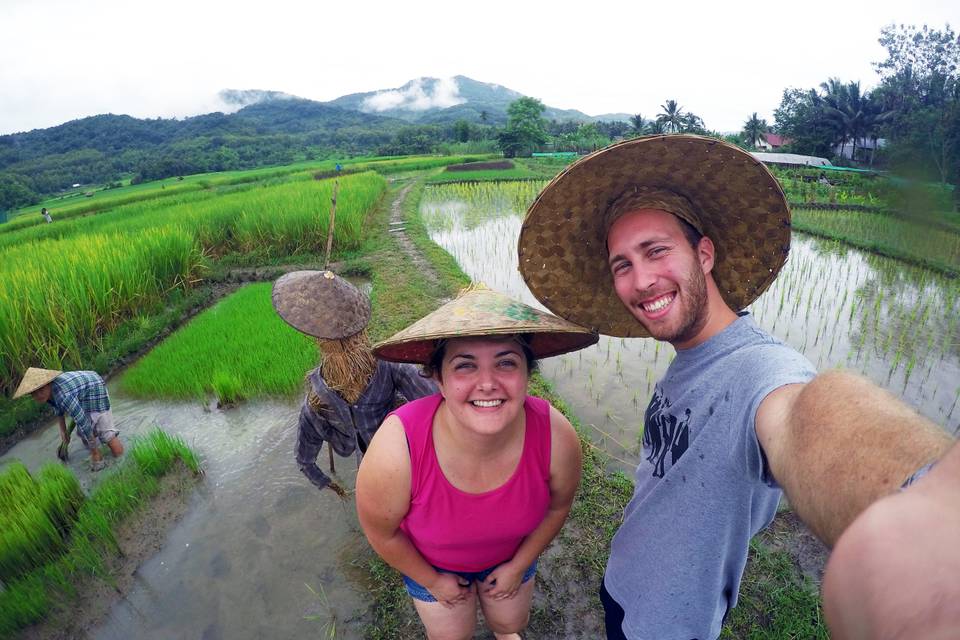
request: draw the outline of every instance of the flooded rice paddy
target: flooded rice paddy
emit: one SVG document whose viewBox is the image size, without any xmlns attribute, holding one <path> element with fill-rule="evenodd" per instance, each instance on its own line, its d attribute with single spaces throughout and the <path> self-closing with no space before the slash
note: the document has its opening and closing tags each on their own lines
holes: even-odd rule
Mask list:
<svg viewBox="0 0 960 640">
<path fill-rule="evenodd" d="M 329 636 L 334 624 L 339 637 L 360 638 L 368 590 L 360 564 L 370 556 L 351 503 L 343 503 L 330 491 L 318 491 L 300 474 L 293 457 L 300 399 L 249 402 L 223 410 L 193 402 L 142 401 L 126 397 L 110 382 L 113 409 L 124 443 L 156 425 L 181 437 L 201 455 L 207 474 L 191 497 L 187 513 L 171 530 L 163 549 L 138 568 L 134 588 L 87 637 L 99 639 L 236 638 Z M 960 310 L 958 282 L 833 243 L 795 234 L 790 260 L 775 284 L 750 309 L 760 325 L 804 353 L 820 369 L 841 366 L 862 372 L 955 434 L 960 428 Z M 675 355 L 671 346 L 651 340 L 602 337 L 596 347 L 541 362 L 542 370 L 586 426 L 595 444 L 610 454 L 615 467 L 631 473 L 637 462 L 642 414 L 655 383 Z M 522 182 L 429 187 L 420 207 L 433 239 L 451 253 L 472 279 L 539 307 L 517 272 L 516 242 L 523 213 L 543 184 Z M 15 445 L 0 461 L 21 458 L 32 472 L 53 458 L 60 437 L 52 422 Z M 75 437 L 69 464 L 87 490 L 96 477 L 87 470 L 88 459 Z M 337 458 L 337 475 L 344 485 L 352 487 L 357 467 L 353 459 Z M 327 453 L 318 461 L 325 470 Z"/>
<path fill-rule="evenodd" d="M 820 370 L 841 367 L 860 372 L 901 398 L 952 433 L 960 431 L 960 301 L 960 282 L 897 261 L 855 250 L 838 243 L 794 233 L 790 259 L 773 286 L 748 308 L 760 326 L 803 353 Z M 585 350 L 541 361 L 541 369 L 590 431 L 595 444 L 608 452 L 621 469 L 631 473 L 637 464 L 642 416 L 654 386 L 675 354 L 672 346 L 649 339 L 601 338 L 598 344 Z M 452 254 L 470 278 L 543 309 L 528 290 L 517 269 L 517 241 L 524 211 L 543 184 L 533 183 L 483 183 L 426 188 L 420 209 L 432 239 Z"/>
<path fill-rule="evenodd" d="M 124 444 L 155 425 L 182 438 L 202 456 L 206 474 L 192 495 L 186 514 L 172 529 L 161 550 L 137 569 L 135 585 L 127 598 L 114 604 L 106 621 L 86 631 L 89 638 L 105 640 L 137 639 L 203 638 L 322 637 L 334 622 L 341 637 L 360 638 L 360 616 L 366 607 L 364 575 L 356 566 L 367 554 L 352 503 L 343 503 L 330 491 L 318 491 L 301 474 L 294 460 L 299 398 L 286 401 L 253 402 L 225 410 L 194 403 L 147 402 L 123 396 L 113 382 L 109 385 L 113 410 Z M 25 438 L 0 459 L 0 463 L 18 457 L 33 471 L 54 458 L 60 435 L 53 423 Z M 69 465 L 87 490 L 95 478 L 88 469 L 89 459 L 77 438 L 72 438 Z M 356 470 L 355 459 L 336 458 L 337 477 L 352 488 Z M 319 462 L 327 471 L 325 448 Z"/>
</svg>

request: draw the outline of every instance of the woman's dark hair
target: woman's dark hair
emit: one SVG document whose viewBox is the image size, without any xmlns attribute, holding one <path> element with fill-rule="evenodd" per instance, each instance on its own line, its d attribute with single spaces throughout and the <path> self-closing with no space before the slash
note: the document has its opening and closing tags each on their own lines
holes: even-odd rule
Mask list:
<svg viewBox="0 0 960 640">
<path fill-rule="evenodd" d="M 436 341 L 436 345 L 427 363 L 421 365 L 421 370 L 419 375 L 426 378 L 431 378 L 435 376 L 438 380 L 441 379 L 441 368 L 448 340 L 444 339 Z M 505 339 L 510 338 L 514 339 L 520 346 L 525 357 L 528 371 L 528 375 L 537 369 L 538 363 L 529 345 L 529 334 L 517 334 L 513 336 L 504 336 Z"/>
</svg>

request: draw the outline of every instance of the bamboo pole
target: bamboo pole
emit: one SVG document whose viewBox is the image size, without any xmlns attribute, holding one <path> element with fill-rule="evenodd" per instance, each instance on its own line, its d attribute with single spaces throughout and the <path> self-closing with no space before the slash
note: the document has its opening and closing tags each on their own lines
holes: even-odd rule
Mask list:
<svg viewBox="0 0 960 640">
<path fill-rule="evenodd" d="M 324 269 L 327 269 L 330 259 L 334 232 L 335 218 L 339 180 L 337 179 L 334 183 L 333 193 L 331 201 L 332 203 L 329 222 Z"/>
<path fill-rule="evenodd" d="M 333 193 L 331 200 L 331 208 L 328 229 L 328 233 L 324 265 L 324 269 L 328 269 L 331 253 L 335 222 L 335 217 L 339 180 L 337 179 L 334 183 Z M 331 473 L 335 473 L 334 455 L 332 446 L 328 442 L 329 465 Z"/>
</svg>

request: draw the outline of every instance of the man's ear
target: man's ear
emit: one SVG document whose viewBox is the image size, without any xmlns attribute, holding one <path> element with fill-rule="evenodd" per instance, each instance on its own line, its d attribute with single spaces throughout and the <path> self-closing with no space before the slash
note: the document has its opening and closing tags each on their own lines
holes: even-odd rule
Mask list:
<svg viewBox="0 0 960 640">
<path fill-rule="evenodd" d="M 696 252 L 698 260 L 701 265 L 702 271 L 705 275 L 711 272 L 714 265 L 715 255 L 715 247 L 712 241 L 709 237 L 704 236 L 699 240 Z"/>
</svg>

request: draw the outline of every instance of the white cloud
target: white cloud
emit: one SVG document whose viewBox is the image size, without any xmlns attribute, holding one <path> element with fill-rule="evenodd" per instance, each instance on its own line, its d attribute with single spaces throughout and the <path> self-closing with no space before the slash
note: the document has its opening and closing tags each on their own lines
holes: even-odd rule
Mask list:
<svg viewBox="0 0 960 640">
<path fill-rule="evenodd" d="M 420 78 L 413 81 L 401 89 L 378 92 L 364 100 L 361 106 L 361 110 L 379 112 L 394 109 L 404 109 L 414 111 L 422 111 L 432 108 L 445 108 L 466 102 L 459 94 L 459 88 L 455 79 L 451 78 L 443 78 L 432 82 L 432 86 L 424 90 L 424 81 L 429 79 Z"/>
</svg>

